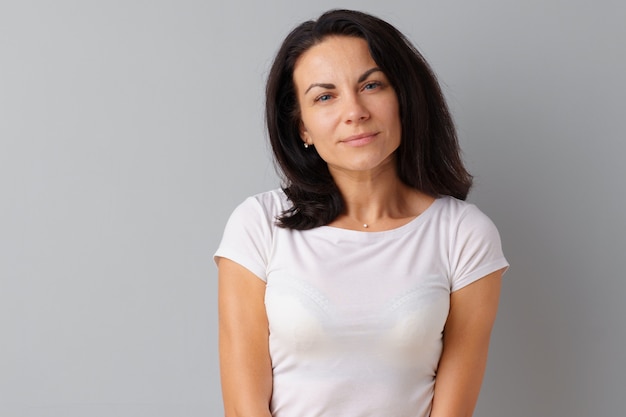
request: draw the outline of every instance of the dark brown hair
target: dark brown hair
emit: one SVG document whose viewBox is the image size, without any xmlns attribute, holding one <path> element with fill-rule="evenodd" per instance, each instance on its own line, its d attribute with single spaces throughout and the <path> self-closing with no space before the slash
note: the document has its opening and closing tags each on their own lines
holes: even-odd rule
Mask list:
<svg viewBox="0 0 626 417">
<path fill-rule="evenodd" d="M 344 211 L 344 202 L 325 163 L 312 146 L 304 149 L 300 134 L 300 114 L 293 77 L 295 65 L 303 53 L 329 36 L 351 36 L 361 38 L 367 42 L 372 58 L 390 81 L 398 98 L 402 132 L 401 143 L 396 153 L 398 177 L 407 185 L 435 197 L 448 195 L 465 200 L 472 184 L 472 177 L 466 170 L 461 159 L 455 127 L 436 77 L 425 59 L 406 37 L 390 24 L 378 18 L 362 12 L 347 10 L 330 10 L 314 21 L 307 21 L 296 27 L 284 40 L 273 62 L 266 86 L 266 123 L 275 161 L 282 174 L 284 191 L 293 205 L 278 218 L 278 224 L 283 227 L 304 230 L 328 224 Z"/>
</svg>

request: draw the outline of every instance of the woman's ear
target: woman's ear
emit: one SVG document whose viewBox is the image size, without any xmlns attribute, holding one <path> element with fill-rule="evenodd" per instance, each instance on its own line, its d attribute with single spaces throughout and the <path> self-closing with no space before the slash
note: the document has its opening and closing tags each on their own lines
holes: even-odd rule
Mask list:
<svg viewBox="0 0 626 417">
<path fill-rule="evenodd" d="M 300 137 L 305 144 L 311 145 L 313 144 L 309 134 L 305 127 L 303 122 L 301 121 L 300 120 L 299 129 Z"/>
</svg>

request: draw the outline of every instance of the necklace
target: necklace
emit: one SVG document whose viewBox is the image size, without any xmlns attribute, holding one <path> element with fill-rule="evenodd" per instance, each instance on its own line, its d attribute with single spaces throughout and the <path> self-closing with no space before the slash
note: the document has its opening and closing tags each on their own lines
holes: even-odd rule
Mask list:
<svg viewBox="0 0 626 417">
<path fill-rule="evenodd" d="M 356 224 L 360 224 L 362 228 L 367 229 L 371 227 L 371 224 L 370 224 L 363 222 L 356 218 L 352 217 L 346 216 L 347 220 L 349 220 L 349 223 L 354 225 L 356 222 Z"/>
</svg>

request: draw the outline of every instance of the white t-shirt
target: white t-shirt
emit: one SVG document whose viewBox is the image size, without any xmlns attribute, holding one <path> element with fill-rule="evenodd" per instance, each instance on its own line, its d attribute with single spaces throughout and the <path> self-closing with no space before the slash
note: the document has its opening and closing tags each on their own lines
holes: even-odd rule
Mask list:
<svg viewBox="0 0 626 417">
<path fill-rule="evenodd" d="M 232 213 L 215 256 L 228 258 L 245 267 L 266 283 L 265 305 L 269 322 L 269 347 L 273 370 L 273 391 L 270 408 L 274 417 L 428 417 L 431 408 L 436 371 L 442 348 L 442 333 L 449 309 L 450 293 L 459 289 L 490 273 L 509 266 L 502 252 L 498 231 L 490 219 L 474 205 L 449 197 L 440 198 L 415 219 L 396 229 L 378 232 L 355 231 L 326 226 L 304 231 L 276 227 L 275 218 L 291 205 L 282 191 L 276 190 L 249 197 Z"/>
</svg>

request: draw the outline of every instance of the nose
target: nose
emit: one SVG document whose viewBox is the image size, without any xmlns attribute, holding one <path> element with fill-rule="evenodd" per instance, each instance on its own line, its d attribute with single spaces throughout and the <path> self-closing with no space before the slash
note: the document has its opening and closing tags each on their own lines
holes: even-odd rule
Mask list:
<svg viewBox="0 0 626 417">
<path fill-rule="evenodd" d="M 370 115 L 369 111 L 362 101 L 358 94 L 347 95 L 345 106 L 345 123 L 358 123 L 369 119 Z"/>
</svg>

